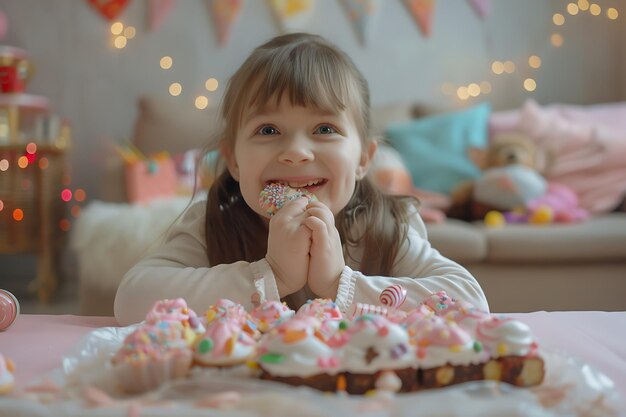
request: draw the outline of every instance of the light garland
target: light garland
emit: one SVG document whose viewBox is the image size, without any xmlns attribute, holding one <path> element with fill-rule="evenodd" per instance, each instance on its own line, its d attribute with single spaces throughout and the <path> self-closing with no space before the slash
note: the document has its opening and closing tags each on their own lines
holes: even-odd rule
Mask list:
<svg viewBox="0 0 626 417">
<path fill-rule="evenodd" d="M 50 163 L 48 158 L 44 156 L 40 157 L 38 151 L 38 145 L 34 142 L 30 142 L 24 146 L 23 154 L 17 157 L 13 162 L 6 158 L 0 159 L 0 171 L 6 175 L 13 165 L 16 169 L 28 169 L 37 168 L 43 171 L 49 168 Z M 86 194 L 85 190 L 80 188 L 73 190 L 68 186 L 71 184 L 71 176 L 67 173 L 62 176 L 61 183 L 66 187 L 61 190 L 59 196 L 60 200 L 68 204 L 73 200 L 76 202 L 70 208 L 69 215 L 73 218 L 78 218 L 82 210 L 80 206 L 86 199 Z M 29 208 L 21 207 L 15 207 L 15 203 L 20 203 L 16 201 L 9 205 L 0 198 L 0 214 L 7 208 L 13 206 L 7 216 L 17 223 L 23 222 L 28 220 L 31 213 Z M 64 232 L 69 231 L 72 223 L 67 217 L 59 221 L 58 227 Z M 32 189 L 33 181 L 28 178 L 23 178 L 20 183 L 21 189 L 26 190 Z"/>
<path fill-rule="evenodd" d="M 110 26 L 110 31 L 113 36 L 113 43 L 114 47 L 118 49 L 122 49 L 126 47 L 129 40 L 134 38 L 136 34 L 136 29 L 132 26 L 127 26 L 125 27 L 123 23 L 118 21 L 114 23 Z"/>
<path fill-rule="evenodd" d="M 491 92 L 491 84 L 487 81 L 483 81 L 477 91 L 475 82 L 465 85 L 460 85 L 455 87 L 453 83 L 446 82 L 442 85 L 441 90 L 444 95 L 449 96 L 457 100 L 465 101 Z M 596 3 L 591 3 L 587 0 L 579 0 L 575 3 L 571 2 L 566 5 L 564 12 L 557 12 L 552 15 L 552 22 L 559 30 L 563 28 L 567 22 L 566 14 L 575 16 L 582 12 L 588 12 L 593 16 L 599 16 L 603 13 L 600 5 Z M 508 74 L 512 74 L 516 72 L 516 66 L 514 62 L 509 60 L 505 61 L 495 60 L 490 64 L 491 73 L 497 76 Z M 522 88 L 528 92 L 535 92 L 538 86 L 535 78 L 527 77 L 522 80 Z M 533 54 L 528 57 L 527 63 L 531 70 L 538 70 L 542 65 L 542 59 L 537 55 Z M 562 34 L 558 32 L 554 32 L 550 36 L 549 40 L 551 45 L 556 48 L 563 46 L 564 42 L 564 38 Z M 617 20 L 619 16 L 619 11 L 613 7 L 606 8 L 606 17 L 610 20 Z"/>
</svg>

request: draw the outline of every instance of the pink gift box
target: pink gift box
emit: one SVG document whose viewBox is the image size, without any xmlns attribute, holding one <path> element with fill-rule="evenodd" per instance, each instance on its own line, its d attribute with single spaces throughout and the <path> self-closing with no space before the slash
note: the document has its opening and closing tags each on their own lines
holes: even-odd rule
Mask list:
<svg viewBox="0 0 626 417">
<path fill-rule="evenodd" d="M 126 173 L 126 189 L 128 201 L 132 203 L 139 203 L 143 204 L 159 198 L 168 198 L 176 195 L 177 183 L 177 175 L 174 162 L 169 158 L 152 159 L 126 164 L 125 175 Z"/>
</svg>

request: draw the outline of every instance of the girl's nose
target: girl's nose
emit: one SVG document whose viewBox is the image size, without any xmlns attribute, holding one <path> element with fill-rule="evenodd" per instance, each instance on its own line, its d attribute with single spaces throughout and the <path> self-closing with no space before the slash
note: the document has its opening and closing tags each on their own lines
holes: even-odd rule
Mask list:
<svg viewBox="0 0 626 417">
<path fill-rule="evenodd" d="M 310 146 L 310 142 L 305 137 L 298 135 L 291 138 L 287 139 L 285 144 L 279 156 L 279 161 L 286 164 L 292 165 L 296 165 L 312 161 L 314 158 L 314 154 Z"/>
</svg>

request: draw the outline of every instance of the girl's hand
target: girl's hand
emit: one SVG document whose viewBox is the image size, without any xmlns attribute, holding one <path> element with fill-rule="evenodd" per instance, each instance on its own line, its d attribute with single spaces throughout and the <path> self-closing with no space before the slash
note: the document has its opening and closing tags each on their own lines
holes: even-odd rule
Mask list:
<svg viewBox="0 0 626 417">
<path fill-rule="evenodd" d="M 269 224 L 268 247 L 266 258 L 274 273 L 279 293 L 281 298 L 298 291 L 306 285 L 309 267 L 311 240 L 311 230 L 302 223 L 307 216 L 306 212 L 307 198 L 299 198 L 288 203 L 271 218 Z"/>
<path fill-rule="evenodd" d="M 336 298 L 340 276 L 345 266 L 342 246 L 339 233 L 335 226 L 333 214 L 327 206 L 318 201 L 307 204 L 306 209 L 307 216 L 303 223 L 311 230 L 310 260 L 308 272 L 308 286 L 318 296 L 332 299 Z"/>
</svg>

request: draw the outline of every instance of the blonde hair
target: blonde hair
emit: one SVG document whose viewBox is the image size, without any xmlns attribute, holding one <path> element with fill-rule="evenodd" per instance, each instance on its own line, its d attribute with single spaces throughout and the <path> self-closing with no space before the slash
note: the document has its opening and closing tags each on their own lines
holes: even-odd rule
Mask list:
<svg viewBox="0 0 626 417">
<path fill-rule="evenodd" d="M 278 105 L 281 100 L 289 100 L 290 104 L 314 108 L 335 113 L 346 111 L 351 115 L 364 145 L 374 140 L 370 134 L 369 88 L 366 80 L 347 55 L 320 36 L 296 33 L 276 37 L 255 49 L 228 82 L 221 109 L 224 124 L 216 139 L 225 151 L 232 150 L 237 131 L 246 115 L 256 112 L 273 100 Z M 407 204 L 402 198 L 382 195 L 366 177 L 357 183 L 352 197 L 345 208 L 337 214 L 335 223 L 344 246 L 363 247 L 362 257 L 358 260 L 361 272 L 372 275 L 390 275 L 401 241 L 406 238 L 407 229 L 401 225 L 408 222 Z M 237 183 L 225 169 L 210 188 L 207 201 L 206 228 L 207 253 L 211 265 L 241 261 L 253 262 L 263 258 L 267 250 L 267 225 L 244 201 Z"/>
</svg>

